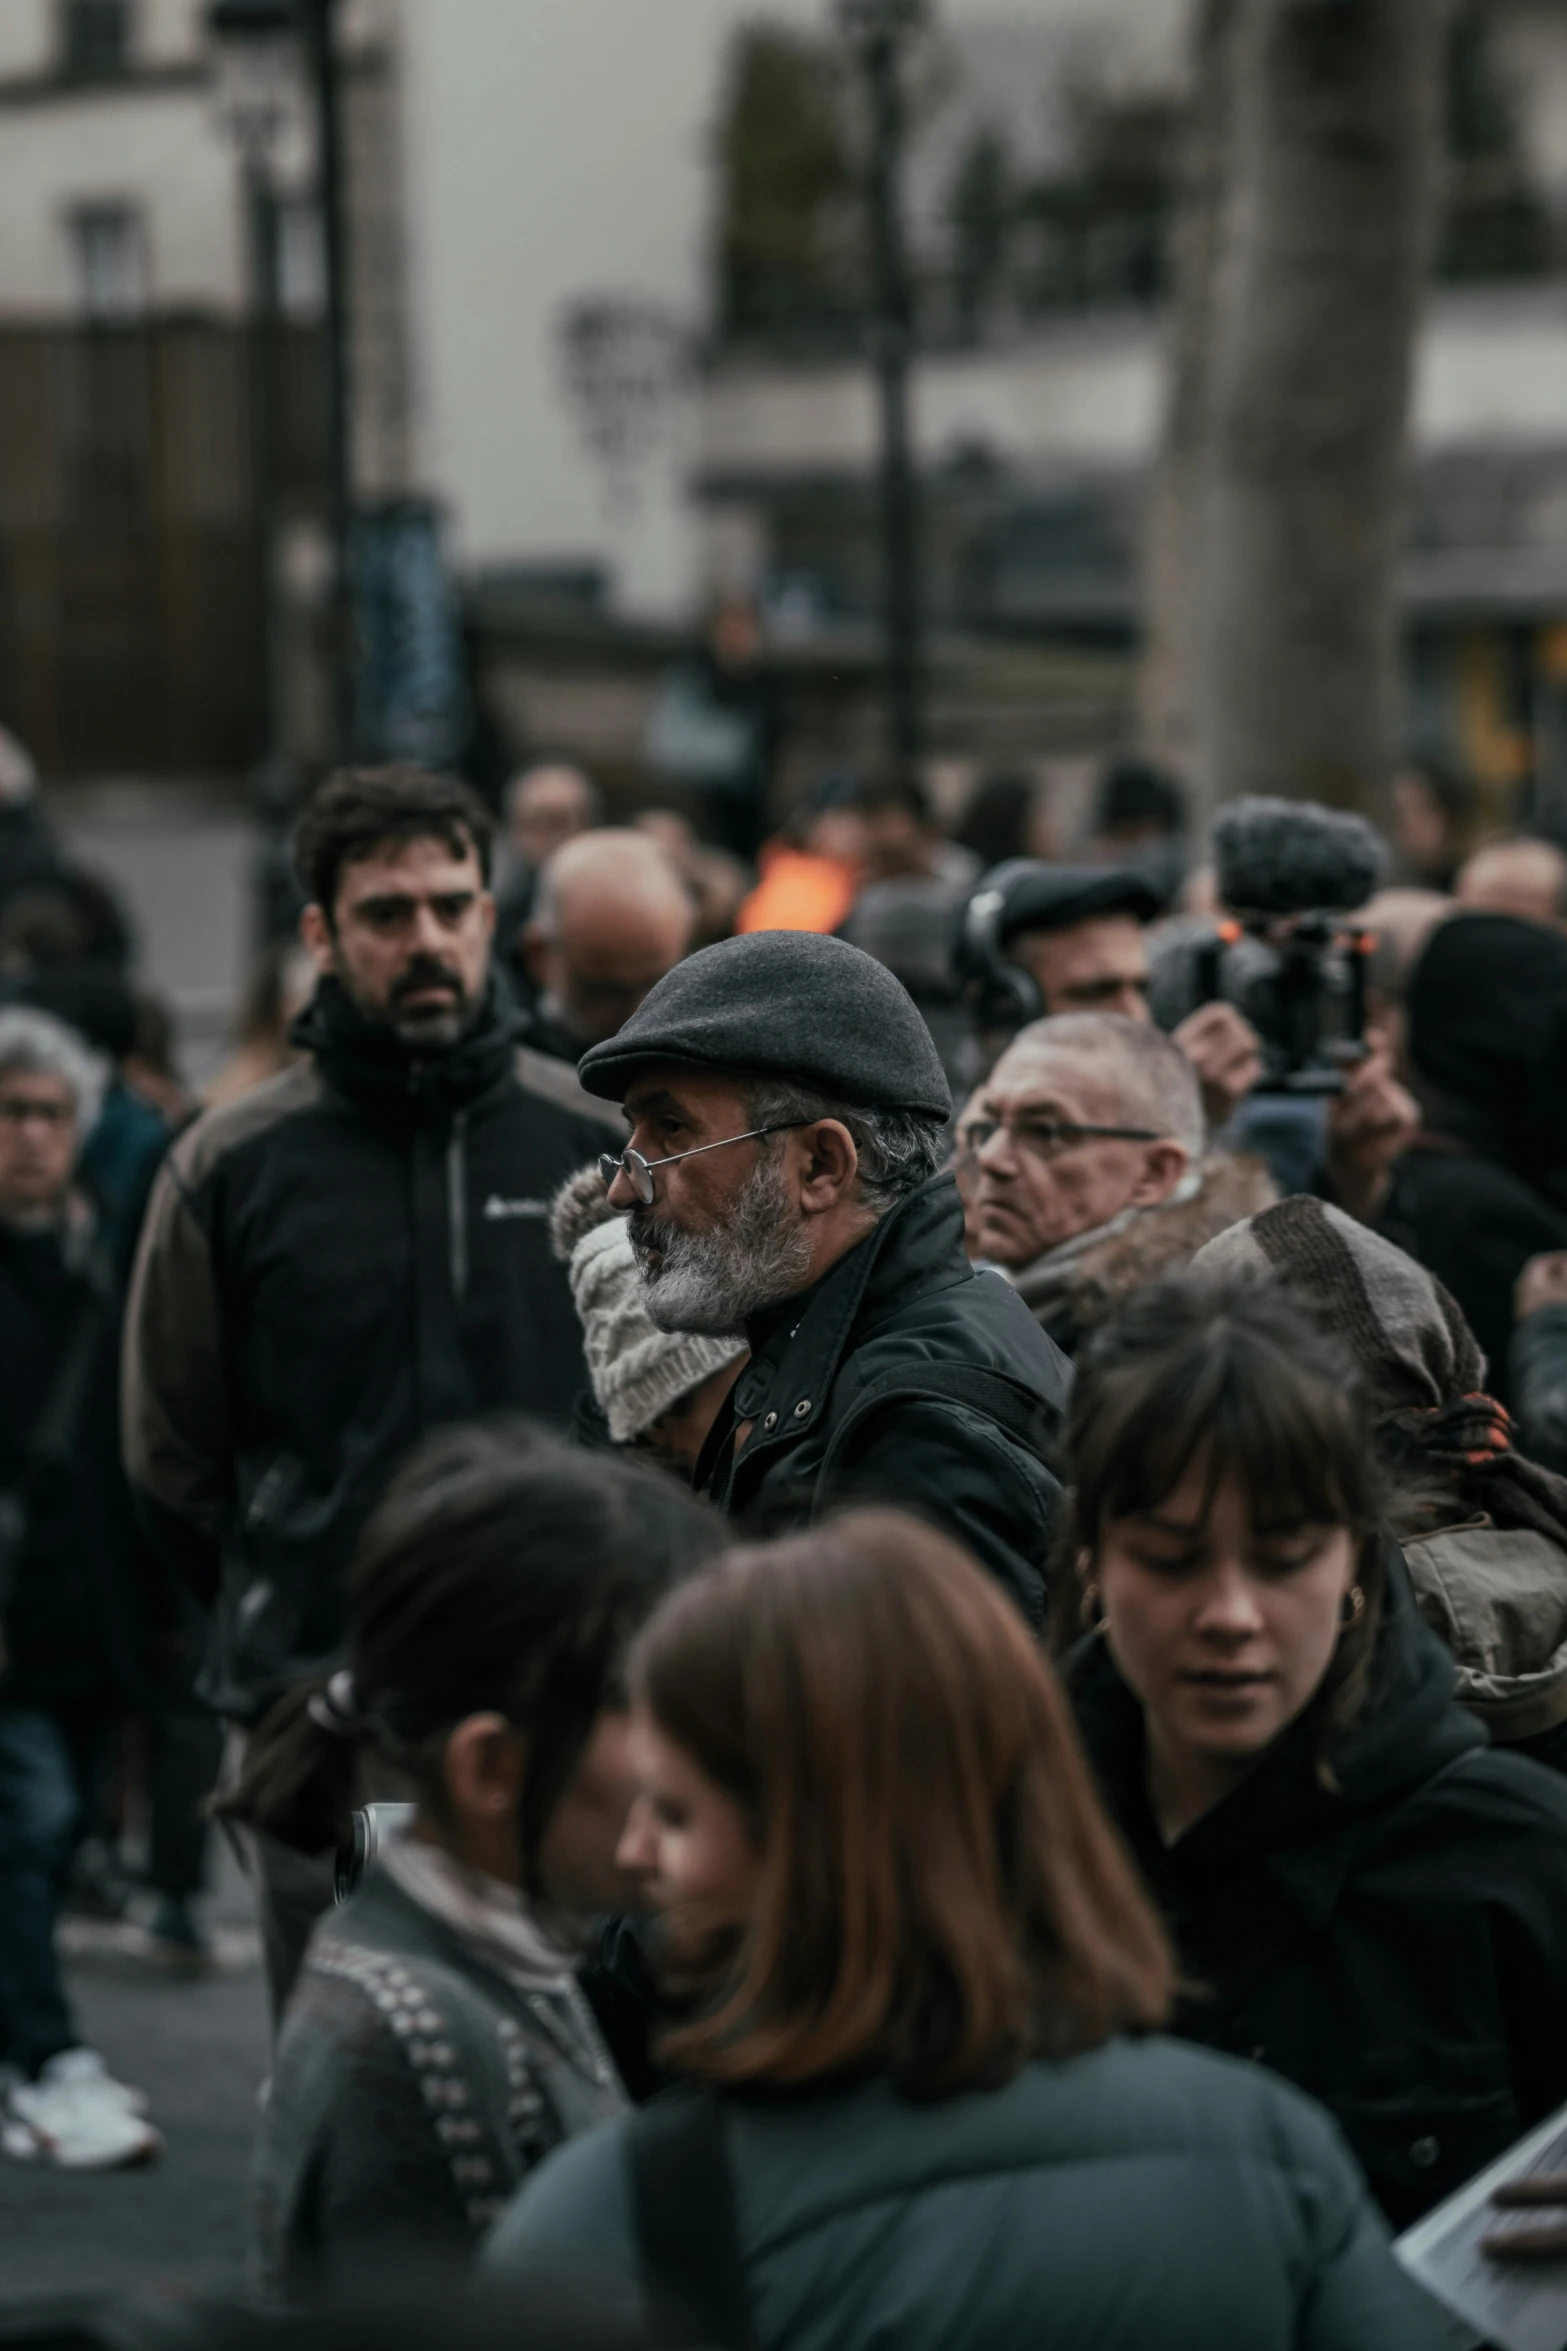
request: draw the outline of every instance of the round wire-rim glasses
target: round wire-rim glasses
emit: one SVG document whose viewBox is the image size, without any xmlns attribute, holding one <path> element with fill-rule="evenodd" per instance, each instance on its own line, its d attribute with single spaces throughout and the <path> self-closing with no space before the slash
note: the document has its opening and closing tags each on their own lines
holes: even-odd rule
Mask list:
<svg viewBox="0 0 1567 2351">
<path fill-rule="evenodd" d="M 797 1120 L 776 1123 L 651 1161 L 639 1152 L 629 1147 L 619 1154 L 601 1154 L 598 1161 L 599 1172 L 608 1191 L 621 1173 L 625 1174 L 641 1206 L 651 1206 L 656 1198 L 655 1170 L 704 1153 L 730 1147 L 747 1140 L 757 1139 L 813 1122 Z"/>
<path fill-rule="evenodd" d="M 1052 1159 L 1088 1141 L 1102 1139 L 1150 1142 L 1164 1139 L 1156 1131 L 1106 1125 L 1091 1125 L 1059 1120 L 1006 1120 L 980 1116 L 959 1129 L 958 1146 L 961 1156 L 974 1156 L 981 1152 L 996 1134 L 1005 1129 L 1018 1144 L 1043 1159 Z"/>
</svg>

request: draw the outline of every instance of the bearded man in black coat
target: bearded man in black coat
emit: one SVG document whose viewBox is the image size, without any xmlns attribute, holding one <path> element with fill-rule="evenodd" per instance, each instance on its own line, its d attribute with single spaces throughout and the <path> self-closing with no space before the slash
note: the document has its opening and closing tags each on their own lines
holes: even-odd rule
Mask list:
<svg viewBox="0 0 1567 2351">
<path fill-rule="evenodd" d="M 694 1483 L 730 1515 L 767 1534 L 807 1525 L 846 1496 L 918 1510 L 961 1540 L 1039 1623 L 1057 1489 L 1044 1446 L 1068 1395 L 1069 1366 L 1004 1279 L 965 1260 L 961 1201 L 945 1164 L 951 1095 L 930 1033 L 902 985 L 871 957 L 835 937 L 754 933 L 700 951 L 662 979 L 616 1036 L 588 1051 L 578 1070 L 588 1092 L 622 1103 L 634 1131 L 624 1156 L 604 1162 L 612 1204 L 626 1211 L 650 1317 L 660 1329 L 746 1335 L 752 1355 L 704 1445 Z"/>
</svg>

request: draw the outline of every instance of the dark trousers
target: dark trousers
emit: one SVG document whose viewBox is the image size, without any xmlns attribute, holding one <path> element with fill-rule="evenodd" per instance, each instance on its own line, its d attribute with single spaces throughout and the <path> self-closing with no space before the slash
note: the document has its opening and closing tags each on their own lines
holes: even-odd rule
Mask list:
<svg viewBox="0 0 1567 2351">
<path fill-rule="evenodd" d="M 65 1990 L 54 1937 L 62 1892 L 83 1814 L 116 1728 L 113 1719 L 100 1710 L 0 1705 L 0 2058 L 31 2076 L 51 2057 L 77 2044 L 77 2037 Z"/>
<path fill-rule="evenodd" d="M 220 1719 L 185 1690 L 160 1697 L 149 1713 L 147 1783 L 149 1824 L 148 1883 L 161 1896 L 186 1900 L 203 1889 L 209 1829 L 205 1807 L 218 1781 L 223 1756 L 224 1727 Z"/>
</svg>

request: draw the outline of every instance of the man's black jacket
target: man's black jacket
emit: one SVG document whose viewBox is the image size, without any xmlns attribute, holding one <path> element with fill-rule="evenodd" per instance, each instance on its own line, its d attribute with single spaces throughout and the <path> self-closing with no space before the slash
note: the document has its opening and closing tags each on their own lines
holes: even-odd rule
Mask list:
<svg viewBox="0 0 1567 2351">
<path fill-rule="evenodd" d="M 399 1458 L 431 1428 L 503 1408 L 565 1422 L 584 1372 L 579 1328 L 564 1271 L 551 1258 L 546 1210 L 552 1191 L 605 1143 L 606 1123 L 565 1105 L 577 1092 L 571 1073 L 515 1048 L 516 1018 L 492 995 L 481 1019 L 455 1049 L 419 1058 L 359 1016 L 336 982 L 326 981 L 294 1033 L 307 1059 L 189 1128 L 168 1156 L 148 1212 L 128 1316 L 124 1410 L 126 1464 L 145 1519 L 203 1598 L 218 1601 L 204 1694 L 234 1717 L 254 1717 L 285 1684 L 333 1653 L 342 1633 L 342 1573 L 358 1532 Z"/>
<path fill-rule="evenodd" d="M 950 1176 L 935 1178 L 888 1215 L 808 1292 L 763 1313 L 748 1326 L 753 1356 L 707 1440 L 693 1482 L 731 1515 L 767 1535 L 808 1525 L 825 1510 L 848 1499 L 893 1505 L 918 1513 L 956 1537 L 1008 1588 L 1033 1624 L 1042 1622 L 1047 1561 L 1059 1488 L 1043 1456 L 1069 1395 L 1070 1367 L 1012 1288 L 994 1271 L 976 1271 L 964 1257 L 962 1207 Z M 855 1425 L 823 1481 L 829 1451 L 852 1413 Z M 754 1425 L 737 1458 L 732 1436 L 746 1420 Z M 860 1414 L 873 1382 L 886 1401 Z M 1015 1418 L 1001 1418 L 1008 1394 L 1016 1397 Z M 913 1394 L 923 1380 L 944 1393 Z"/>
</svg>

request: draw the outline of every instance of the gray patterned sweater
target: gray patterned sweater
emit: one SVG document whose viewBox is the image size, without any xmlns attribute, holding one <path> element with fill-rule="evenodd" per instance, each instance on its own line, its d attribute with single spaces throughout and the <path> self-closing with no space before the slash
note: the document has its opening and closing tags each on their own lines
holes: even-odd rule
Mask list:
<svg viewBox="0 0 1567 2351">
<path fill-rule="evenodd" d="M 293 2301 L 463 2265 L 504 2202 L 548 2152 L 569 2137 L 624 2110 L 625 2097 L 586 2003 L 569 1976 L 535 1985 L 499 1965 L 380 1870 L 317 1928 L 280 2040 L 253 2168 L 252 2257 L 257 2288 L 272 2301 Z"/>
</svg>

